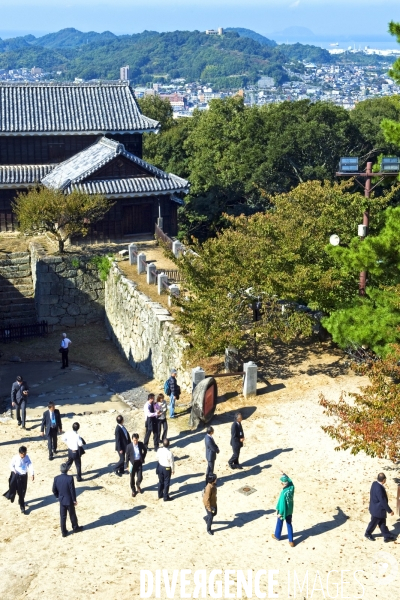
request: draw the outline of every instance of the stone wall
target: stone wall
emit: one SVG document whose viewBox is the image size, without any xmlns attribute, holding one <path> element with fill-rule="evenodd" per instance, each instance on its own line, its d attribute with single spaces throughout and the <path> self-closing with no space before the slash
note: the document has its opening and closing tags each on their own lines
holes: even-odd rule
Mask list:
<svg viewBox="0 0 400 600">
<path fill-rule="evenodd" d="M 169 311 L 160 304 L 153 301 L 137 289 L 136 284 L 125 277 L 115 263 L 113 263 L 105 287 L 105 299 L 106 325 L 110 336 L 120 351 L 126 358 L 132 366 L 148 376 L 163 383 L 169 376 L 170 369 L 175 367 L 178 371 L 178 382 L 182 389 L 188 392 L 192 391 L 191 376 L 183 356 L 187 344 L 180 334 Z"/>
<path fill-rule="evenodd" d="M 32 283 L 30 254 L 27 252 L 2 253 L 0 261 L 0 326 L 26 325 L 36 323 L 36 316 L 34 294 Z"/>
<path fill-rule="evenodd" d="M 30 247 L 31 255 L 32 279 L 35 292 L 35 302 L 38 321 L 46 320 L 50 326 L 56 329 L 66 326 L 80 326 L 102 320 L 104 319 L 104 284 L 99 278 L 97 268 L 91 264 L 91 257 L 78 254 L 69 254 L 61 256 L 48 256 L 39 245 L 32 243 Z"/>
</svg>

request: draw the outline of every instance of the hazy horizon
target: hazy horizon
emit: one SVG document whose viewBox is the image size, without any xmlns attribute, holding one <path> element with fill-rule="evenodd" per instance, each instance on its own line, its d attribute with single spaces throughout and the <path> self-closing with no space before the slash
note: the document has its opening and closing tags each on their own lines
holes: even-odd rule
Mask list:
<svg viewBox="0 0 400 600">
<path fill-rule="evenodd" d="M 206 0 L 188 5 L 186 0 L 176 0 L 167 4 L 156 0 L 149 0 L 144 4 L 135 0 L 69 0 L 65 3 L 55 0 L 40 0 L 28 4 L 26 0 L 3 0 L 0 37 L 12 37 L 31 33 L 37 37 L 71 27 L 84 31 L 111 31 L 117 35 L 139 33 L 145 30 L 163 31 L 186 30 L 202 30 L 220 27 L 245 27 L 267 36 L 294 26 L 307 27 L 319 38 L 344 36 L 362 36 L 367 40 L 372 36 L 386 36 L 389 20 L 400 21 L 400 4 L 397 0 L 251 0 L 247 4 L 240 0 Z M 16 28 L 16 10 L 19 14 Z"/>
</svg>

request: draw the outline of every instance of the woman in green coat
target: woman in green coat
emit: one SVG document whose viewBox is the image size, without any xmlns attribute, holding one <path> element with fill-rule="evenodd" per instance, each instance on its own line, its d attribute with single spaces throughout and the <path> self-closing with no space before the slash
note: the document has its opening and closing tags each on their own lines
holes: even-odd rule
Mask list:
<svg viewBox="0 0 400 600">
<path fill-rule="evenodd" d="M 276 508 L 277 512 L 277 522 L 275 532 L 272 536 L 275 540 L 279 541 L 282 533 L 283 521 L 286 520 L 288 534 L 289 544 L 292 547 L 296 546 L 293 540 L 293 533 L 292 520 L 294 501 L 294 492 L 295 488 L 291 479 L 284 473 L 280 479 L 282 488 Z"/>
</svg>

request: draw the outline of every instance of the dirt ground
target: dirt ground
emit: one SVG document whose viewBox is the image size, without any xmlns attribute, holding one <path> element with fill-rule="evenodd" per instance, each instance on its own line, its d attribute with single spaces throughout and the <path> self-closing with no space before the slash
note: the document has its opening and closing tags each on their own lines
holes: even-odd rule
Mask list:
<svg viewBox="0 0 400 600">
<path fill-rule="evenodd" d="M 341 390 L 353 391 L 367 382 L 347 371 L 341 357 L 321 346 L 271 354 L 265 364 L 266 381 L 260 381 L 257 397 L 246 401 L 240 394 L 240 378 L 218 380 L 221 398 L 213 422 L 216 441 L 220 449 L 215 468 L 218 475 L 218 515 L 214 522 L 214 537 L 206 535 L 202 494 L 206 464 L 204 458 L 204 429 L 189 431 L 187 415 L 169 422 L 169 436 L 177 464 L 170 491 L 174 502 L 166 503 L 157 500 L 154 451 L 148 452 L 141 495 L 131 498 L 128 475 L 118 478 L 111 473 L 115 461 L 114 434 L 116 411 L 79 416 L 82 434 L 89 444 L 83 460 L 83 483 L 77 483 L 79 523 L 85 527 L 82 533 L 61 538 L 58 519 L 59 506 L 51 494 L 52 481 L 66 452 L 61 451 L 53 462 L 47 461 L 46 442 L 38 436 L 39 420 L 32 412 L 28 431 L 23 439 L 15 421 L 0 424 L 0 459 L 3 487 L 6 492 L 10 458 L 24 439 L 35 467 L 36 479 L 28 484 L 26 516 L 19 513 L 18 507 L 0 497 L 0 599 L 5 600 L 85 600 L 93 597 L 102 600 L 137 600 L 140 596 L 140 570 L 166 569 L 171 579 L 173 569 L 185 569 L 193 571 L 233 570 L 231 592 L 236 597 L 236 570 L 275 570 L 277 598 L 355 598 L 397 600 L 399 596 L 396 576 L 399 551 L 395 543 L 385 544 L 379 535 L 373 544 L 363 537 L 368 519 L 369 487 L 380 470 L 387 471 L 389 502 L 396 509 L 397 467 L 385 461 L 333 450 L 335 443 L 323 433 L 320 426 L 328 421 L 317 401 L 320 391 L 330 398 L 338 398 Z M 91 342 L 78 330 L 70 331 L 76 360 L 102 371 L 124 369 L 121 358 L 101 329 L 92 328 Z M 294 515 L 295 549 L 288 546 L 285 525 L 281 542 L 271 539 L 276 520 L 274 511 L 280 488 L 280 468 L 290 474 L 296 486 Z M 226 464 L 232 452 L 229 443 L 232 418 L 238 407 L 243 410 L 245 442 L 241 455 L 242 471 L 231 471 Z M 4 361 L 12 350 L 24 360 L 46 358 L 37 340 L 13 347 L 2 347 Z M 127 409 L 124 415 L 130 432 L 137 431 L 143 436 L 143 412 Z M 175 592 L 168 597 L 163 584 L 158 598 L 183 598 L 179 581 Z M 388 517 L 388 525 L 400 534 L 399 517 Z M 308 571 L 308 590 L 292 587 L 297 579 L 302 584 Z M 57 351 L 57 339 L 51 336 L 45 341 Z M 72 419 L 65 415 L 63 429 L 71 428 Z M 247 496 L 238 491 L 244 486 L 255 490 Z M 212 596 L 208 587 L 205 597 L 229 597 L 224 593 Z M 260 590 L 269 595 L 265 578 Z M 186 591 L 193 592 L 193 582 Z"/>
</svg>

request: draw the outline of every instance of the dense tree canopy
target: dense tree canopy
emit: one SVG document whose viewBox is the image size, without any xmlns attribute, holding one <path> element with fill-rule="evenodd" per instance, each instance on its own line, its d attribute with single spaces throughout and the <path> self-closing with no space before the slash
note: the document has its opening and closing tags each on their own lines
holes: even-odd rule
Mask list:
<svg viewBox="0 0 400 600">
<path fill-rule="evenodd" d="M 329 103 L 303 101 L 262 107 L 246 107 L 240 97 L 212 101 L 208 111 L 196 112 L 193 118 L 166 120 L 161 100 L 153 100 L 149 97 L 141 101 L 141 109 L 150 111 L 149 115 L 164 122 L 164 127 L 158 136 L 145 135 L 144 150 L 145 158 L 159 167 L 190 179 L 191 189 L 184 208 L 180 210 L 180 234 L 182 238 L 193 236 L 203 240 L 224 225 L 223 213 L 249 215 L 268 207 L 267 195 L 287 192 L 300 183 L 312 180 L 334 180 L 340 156 L 357 155 L 363 160 L 374 160 L 380 153 L 393 154 L 395 146 L 385 140 L 380 125 L 381 118 L 395 118 L 400 111 L 396 98 L 369 100 L 359 104 L 355 110 L 350 112 Z"/>
<path fill-rule="evenodd" d="M 284 313 L 278 309 L 277 300 L 288 302 L 299 301 L 316 309 L 329 310 L 344 302 L 349 303 L 357 294 L 357 273 L 335 261 L 328 248 L 330 234 L 341 231 L 343 243 L 350 243 L 365 205 L 365 198 L 359 193 L 349 193 L 346 184 L 334 184 L 311 181 L 299 185 L 290 192 L 267 198 L 270 210 L 247 217 L 226 217 L 226 227 L 215 237 L 193 247 L 197 254 L 188 253 L 178 261 L 188 289 L 188 298 L 181 301 L 183 312 L 178 314 L 177 319 L 195 350 L 207 354 L 221 351 L 228 345 L 243 346 L 253 326 L 256 334 L 268 340 L 276 338 L 287 339 L 300 333 L 310 333 L 310 322 L 308 317 L 290 309 Z M 251 297 L 263 297 L 264 311 L 262 321 L 249 325 L 249 294 L 244 291 L 251 287 Z"/>
</svg>

